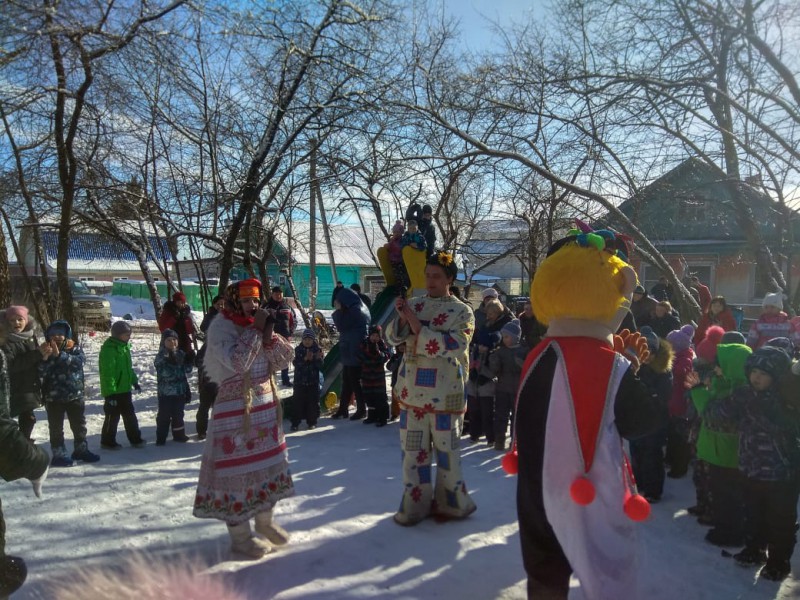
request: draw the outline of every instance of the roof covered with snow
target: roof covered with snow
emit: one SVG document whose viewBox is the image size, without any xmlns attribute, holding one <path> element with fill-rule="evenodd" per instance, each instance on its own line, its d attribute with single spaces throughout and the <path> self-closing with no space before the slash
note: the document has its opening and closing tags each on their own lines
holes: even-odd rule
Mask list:
<svg viewBox="0 0 800 600">
<path fill-rule="evenodd" d="M 374 255 L 378 248 L 387 243 L 380 229 L 367 229 L 366 234 L 360 225 L 340 224 L 333 224 L 328 226 L 336 265 L 371 266 L 376 266 Z M 296 263 L 305 264 L 310 262 L 310 251 L 311 229 L 309 221 L 291 221 L 291 253 Z M 322 225 L 318 223 L 316 227 L 316 260 L 318 264 L 330 264 L 330 260 L 324 232 Z M 288 249 L 290 244 L 289 228 L 285 228 L 278 232 L 278 241 L 284 248 Z"/>
</svg>

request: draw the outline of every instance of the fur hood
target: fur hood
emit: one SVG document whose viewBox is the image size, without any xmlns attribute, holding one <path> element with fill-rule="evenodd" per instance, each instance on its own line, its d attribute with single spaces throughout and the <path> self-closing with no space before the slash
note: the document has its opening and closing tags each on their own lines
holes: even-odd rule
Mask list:
<svg viewBox="0 0 800 600">
<path fill-rule="evenodd" d="M 675 354 L 671 344 L 664 338 L 659 339 L 659 348 L 648 365 L 655 373 L 666 373 L 671 371 L 673 362 L 675 357 Z"/>
<path fill-rule="evenodd" d="M 245 328 L 237 325 L 230 319 L 220 316 L 212 320 L 206 335 L 206 351 L 203 364 L 206 376 L 213 382 L 219 384 L 236 374 L 227 363 L 226 355 L 228 348 L 234 345 Z"/>
</svg>

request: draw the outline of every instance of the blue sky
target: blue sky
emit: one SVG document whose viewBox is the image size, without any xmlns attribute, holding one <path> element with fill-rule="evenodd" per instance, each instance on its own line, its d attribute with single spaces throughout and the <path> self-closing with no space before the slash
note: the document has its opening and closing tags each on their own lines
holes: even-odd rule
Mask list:
<svg viewBox="0 0 800 600">
<path fill-rule="evenodd" d="M 531 16 L 542 17 L 546 14 L 546 0 L 442 0 L 445 12 L 450 15 L 460 20 L 465 44 L 473 50 L 483 50 L 492 44 L 492 22 L 506 25 L 528 20 Z"/>
</svg>

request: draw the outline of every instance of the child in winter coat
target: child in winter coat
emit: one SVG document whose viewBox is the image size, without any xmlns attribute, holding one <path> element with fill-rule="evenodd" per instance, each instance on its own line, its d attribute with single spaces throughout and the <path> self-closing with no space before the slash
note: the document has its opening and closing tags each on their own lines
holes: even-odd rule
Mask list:
<svg viewBox="0 0 800 600">
<path fill-rule="evenodd" d="M 359 351 L 359 356 L 361 363 L 361 386 L 367 408 L 367 417 L 362 423 L 367 424 L 374 424 L 378 427 L 386 426 L 389 416 L 389 409 L 385 381 L 385 366 L 391 354 L 388 347 L 382 338 L 382 330 L 380 326 L 374 325 L 369 328 L 368 336 L 362 341 Z"/>
<path fill-rule="evenodd" d="M 666 338 L 673 348 L 674 358 L 672 365 L 672 390 L 669 402 L 669 423 L 666 441 L 666 462 L 671 467 L 667 476 L 673 478 L 681 478 L 686 474 L 691 458 L 691 452 L 688 438 L 689 434 L 689 420 L 687 415 L 688 401 L 685 384 L 686 376 L 692 371 L 695 354 L 691 346 L 695 331 L 693 325 L 686 325 L 667 334 Z"/>
<path fill-rule="evenodd" d="M 710 492 L 712 528 L 704 538 L 710 543 L 721 546 L 735 546 L 741 544 L 743 537 L 742 481 L 739 469 L 739 432 L 728 423 L 714 419 L 714 405 L 727 399 L 737 387 L 746 384 L 745 363 L 752 351 L 748 346 L 736 343 L 730 344 L 721 343 L 717 347 L 716 365 L 713 376 L 703 383 L 695 371 L 687 376 L 685 385 L 691 392 L 691 399 L 701 419 L 701 423 L 697 441 L 697 458 L 708 463 L 709 488 Z"/>
<path fill-rule="evenodd" d="M 99 368 L 101 393 L 105 399 L 104 408 L 105 417 L 101 435 L 101 448 L 109 450 L 119 450 L 122 446 L 116 442 L 116 434 L 120 418 L 122 418 L 127 437 L 132 447 L 142 448 L 147 443 L 142 438 L 132 400 L 132 390 L 141 391 L 136 374 L 133 370 L 129 342 L 132 332 L 130 325 L 121 319 L 112 325 L 110 337 L 103 343 L 99 355 Z"/>
<path fill-rule="evenodd" d="M 765 565 L 761 572 L 763 578 L 778 581 L 785 579 L 791 571 L 790 559 L 794 550 L 798 495 L 797 477 L 800 466 L 800 448 L 797 443 L 800 426 L 797 413 L 788 411 L 779 393 L 780 380 L 789 375 L 791 359 L 783 349 L 764 345 L 748 357 L 745 365 L 749 386 L 740 387 L 732 395 L 709 409 L 713 418 L 734 428 L 740 434 L 739 469 L 744 476 L 745 534 L 745 548 L 733 556 L 740 565 Z"/>
<path fill-rule="evenodd" d="M 494 447 L 495 441 L 494 414 L 494 399 L 496 388 L 495 376 L 489 366 L 489 357 L 497 341 L 493 335 L 484 328 L 476 334 L 477 341 L 471 353 L 469 368 L 469 377 L 466 387 L 470 442 L 477 443 L 482 434 L 486 436 L 487 446 Z"/>
<path fill-rule="evenodd" d="M 20 429 L 29 440 L 36 422 L 34 410 L 41 405 L 41 392 L 38 365 L 41 360 L 48 357 L 53 349 L 46 343 L 39 347 L 34 333 L 36 324 L 30 316 L 27 308 L 23 306 L 10 306 L 5 311 L 2 321 L 7 330 L 6 340 L 1 349 L 7 355 L 10 380 L 10 417 L 17 417 Z"/>
<path fill-rule="evenodd" d="M 509 422 L 509 415 L 513 426 L 513 412 L 522 369 L 529 348 L 520 344 L 522 331 L 519 320 L 514 320 L 503 326 L 501 330 L 502 340 L 497 350 L 489 354 L 489 369 L 496 379 L 494 405 L 494 449 L 500 451 L 505 451 L 506 434 Z M 513 428 L 511 434 L 513 436 Z"/>
<path fill-rule="evenodd" d="M 651 504 L 659 502 L 663 493 L 665 475 L 663 447 L 665 443 L 669 419 L 668 406 L 673 388 L 673 363 L 674 355 L 671 344 L 666 340 L 660 339 L 649 326 L 643 326 L 639 332 L 647 341 L 649 356 L 642 364 L 637 374 L 640 380 L 647 388 L 652 397 L 657 398 L 661 411 L 661 426 L 651 434 L 630 440 L 631 464 L 639 491 Z"/>
<path fill-rule="evenodd" d="M 690 451 L 694 458 L 692 462 L 692 480 L 695 487 L 696 502 L 693 506 L 686 508 L 688 513 L 698 518 L 699 523 L 705 525 L 714 524 L 711 515 L 711 499 L 709 477 L 709 464 L 697 457 L 696 445 L 702 420 L 695 408 L 693 403 L 690 403 L 687 413 L 690 417 L 689 439 Z M 712 325 L 707 329 L 701 342 L 697 343 L 696 350 L 697 357 L 693 363 L 693 371 L 700 381 L 705 381 L 713 375 L 717 357 L 717 346 L 721 343 L 737 343 L 735 340 L 722 341 L 726 333 L 721 326 Z M 744 338 L 740 333 L 738 343 L 744 342 Z M 689 374 L 687 378 L 693 375 Z"/>
<path fill-rule="evenodd" d="M 173 440 L 177 442 L 187 442 L 189 438 L 185 435 L 184 416 L 184 405 L 192 399 L 187 376 L 192 371 L 192 364 L 184 351 L 179 348 L 180 341 L 178 333 L 171 329 L 165 329 L 162 333 L 160 348 L 154 360 L 157 377 L 158 401 L 158 410 L 156 418 L 156 446 L 164 446 L 171 425 Z"/>
<path fill-rule="evenodd" d="M 42 393 L 47 414 L 52 455 L 51 465 L 58 467 L 72 466 L 74 460 L 92 463 L 99 461 L 101 457 L 89 451 L 86 439 L 87 433 L 84 397 L 84 372 L 85 356 L 81 348 L 73 341 L 71 327 L 67 321 L 59 320 L 50 324 L 45 333 L 46 343 L 50 344 L 52 350 L 48 357 L 39 363 L 39 373 L 41 377 Z M 67 454 L 64 437 L 64 418 L 66 414 L 73 436 L 74 449 L 71 456 Z"/>
<path fill-rule="evenodd" d="M 407 231 L 402 235 L 401 242 L 401 247 L 409 246 L 415 249 L 424 251 L 427 248 L 425 238 L 418 230 L 418 225 L 416 220 L 411 219 L 407 221 Z"/>
<path fill-rule="evenodd" d="M 789 317 L 783 310 L 782 293 L 777 293 L 767 293 L 762 302 L 763 312 L 757 321 L 750 327 L 747 337 L 747 345 L 755 350 L 764 345 L 769 339 L 777 337 L 788 337 L 796 347 L 800 342 L 800 334 L 796 329 Z"/>
<path fill-rule="evenodd" d="M 391 373 L 391 398 L 390 415 L 389 420 L 392 421 L 398 418 L 400 413 L 400 406 L 399 401 L 394 391 L 394 388 L 398 378 L 398 372 L 404 356 L 405 350 L 405 342 L 394 347 L 394 352 L 387 363 L 386 367 Z"/>
<path fill-rule="evenodd" d="M 305 419 L 308 429 L 316 428 L 320 413 L 320 384 L 319 379 L 323 361 L 323 353 L 317 341 L 315 332 L 311 329 L 305 329 L 302 335 L 301 343 L 296 347 L 293 362 L 295 375 L 293 401 L 292 400 L 293 414 L 291 420 L 291 431 L 298 431 L 300 423 Z"/>
</svg>

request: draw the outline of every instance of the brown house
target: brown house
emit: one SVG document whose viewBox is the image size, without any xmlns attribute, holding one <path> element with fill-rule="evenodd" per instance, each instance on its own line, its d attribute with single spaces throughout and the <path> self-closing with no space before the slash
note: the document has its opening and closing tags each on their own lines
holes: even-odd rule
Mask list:
<svg viewBox="0 0 800 600">
<path fill-rule="evenodd" d="M 620 210 L 649 238 L 668 261 L 679 277 L 695 275 L 712 290 L 712 294 L 725 296 L 729 303 L 743 307 L 747 317 L 758 311 L 765 292 L 758 277 L 756 261 L 736 220 L 731 193 L 738 193 L 747 204 L 765 242 L 769 246 L 793 289 L 800 279 L 800 271 L 797 260 L 800 250 L 794 241 L 800 232 L 797 213 L 792 213 L 792 219 L 787 223 L 775 202 L 764 193 L 746 184 L 731 186 L 727 175 L 721 170 L 697 159 L 689 159 L 650 184 L 638 194 L 620 205 Z M 661 274 L 635 254 L 631 259 L 644 286 L 649 290 Z M 626 228 L 611 218 L 608 224 L 622 232 Z"/>
</svg>

